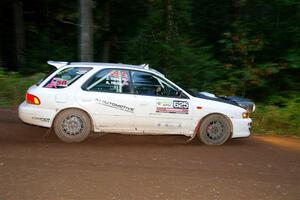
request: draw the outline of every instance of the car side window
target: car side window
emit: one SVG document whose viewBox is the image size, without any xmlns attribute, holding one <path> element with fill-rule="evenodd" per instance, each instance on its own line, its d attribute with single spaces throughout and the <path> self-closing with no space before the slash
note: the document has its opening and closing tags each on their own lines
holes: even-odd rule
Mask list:
<svg viewBox="0 0 300 200">
<path fill-rule="evenodd" d="M 85 90 L 90 91 L 104 92 L 119 93 L 130 93 L 130 78 L 129 73 L 127 70 L 115 69 L 104 69 L 106 70 L 102 70 L 96 74 L 89 80 L 84 84 L 82 88 Z"/>
<path fill-rule="evenodd" d="M 146 72 L 134 71 L 131 72 L 132 79 L 132 83 L 134 90 L 135 94 L 144 95 L 158 96 L 169 97 L 180 97 L 180 93 L 177 88 L 176 88 L 164 80 L 158 77 Z"/>
<path fill-rule="evenodd" d="M 58 73 L 45 84 L 44 87 L 49 88 L 65 88 L 67 87 L 76 81 L 85 74 L 93 68 L 87 67 L 70 67 L 58 72 Z"/>
</svg>

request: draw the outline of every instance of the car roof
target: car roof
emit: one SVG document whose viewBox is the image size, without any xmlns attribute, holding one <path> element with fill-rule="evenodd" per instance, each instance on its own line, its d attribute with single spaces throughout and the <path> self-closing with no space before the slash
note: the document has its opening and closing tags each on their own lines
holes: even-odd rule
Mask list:
<svg viewBox="0 0 300 200">
<path fill-rule="evenodd" d="M 92 62 L 73 62 L 55 61 L 48 61 L 47 63 L 50 65 L 54 66 L 58 69 L 62 67 L 75 65 L 79 65 L 82 67 L 90 67 L 90 66 L 102 68 L 105 67 L 111 67 L 122 68 L 139 69 L 157 73 L 158 74 L 162 76 L 164 76 L 163 74 L 158 71 L 154 69 L 151 68 L 150 69 L 148 64 L 136 65 L 125 64 L 119 63 L 110 63 Z"/>
</svg>

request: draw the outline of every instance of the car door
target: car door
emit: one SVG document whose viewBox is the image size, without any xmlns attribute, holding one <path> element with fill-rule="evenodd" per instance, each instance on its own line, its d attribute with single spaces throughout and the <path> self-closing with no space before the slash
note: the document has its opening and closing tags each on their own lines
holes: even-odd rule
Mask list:
<svg viewBox="0 0 300 200">
<path fill-rule="evenodd" d="M 131 92 L 130 83 L 130 76 L 128 70 L 118 69 L 103 69 L 91 77 L 82 87 L 82 89 L 78 95 L 77 93 L 77 98 L 82 106 L 92 115 L 95 122 L 96 131 L 113 132 L 133 132 L 134 128 L 134 106 L 132 102 L 134 101 L 134 96 Z"/>
<path fill-rule="evenodd" d="M 145 133 L 158 134 L 184 134 L 188 132 L 191 122 L 192 117 L 189 98 L 185 95 L 180 93 L 178 89 L 168 81 L 151 73 L 138 71 L 131 71 L 132 83 L 133 88 L 136 96 L 135 103 L 135 127 L 137 132 Z"/>
</svg>

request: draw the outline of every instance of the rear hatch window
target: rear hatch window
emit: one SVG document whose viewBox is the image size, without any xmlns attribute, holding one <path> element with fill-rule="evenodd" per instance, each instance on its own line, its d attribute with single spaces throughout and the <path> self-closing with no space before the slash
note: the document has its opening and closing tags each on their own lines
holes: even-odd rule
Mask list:
<svg viewBox="0 0 300 200">
<path fill-rule="evenodd" d="M 51 69 L 50 69 L 42 79 L 38 81 L 39 82 L 35 84 L 38 86 L 52 74 L 58 69 L 54 67 Z"/>
<path fill-rule="evenodd" d="M 65 88 L 69 86 L 76 81 L 85 74 L 93 68 L 90 67 L 70 67 L 58 72 L 55 76 L 50 79 L 44 86 L 44 87 L 49 88 Z"/>
</svg>

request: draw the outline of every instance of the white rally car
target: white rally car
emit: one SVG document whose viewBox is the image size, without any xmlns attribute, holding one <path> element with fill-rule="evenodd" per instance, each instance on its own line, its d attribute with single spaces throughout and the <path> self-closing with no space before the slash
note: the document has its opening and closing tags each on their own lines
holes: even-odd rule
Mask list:
<svg viewBox="0 0 300 200">
<path fill-rule="evenodd" d="M 65 142 L 80 142 L 87 138 L 91 131 L 107 133 L 142 134 L 172 134 L 183 135 L 193 138 L 197 135 L 203 143 L 210 145 L 221 145 L 230 138 L 249 137 L 251 120 L 248 114 L 255 109 L 255 104 L 245 99 L 234 97 L 218 97 L 209 93 L 193 93 L 181 88 L 169 80 L 162 74 L 146 65 L 137 66 L 133 65 L 117 64 L 73 62 L 75 63 L 48 61 L 49 64 L 57 68 L 49 74 L 37 84 L 30 87 L 27 92 L 26 99 L 19 107 L 18 113 L 21 120 L 26 123 L 44 127 L 53 128 L 58 137 Z"/>
</svg>

